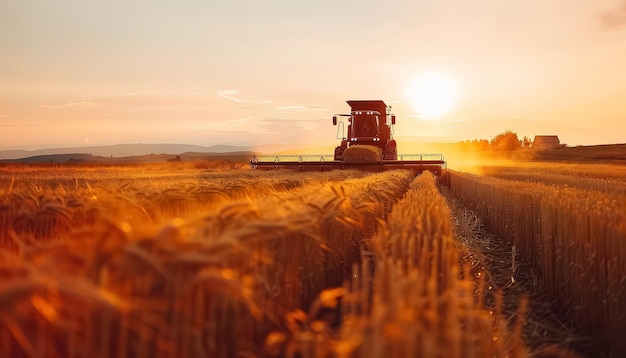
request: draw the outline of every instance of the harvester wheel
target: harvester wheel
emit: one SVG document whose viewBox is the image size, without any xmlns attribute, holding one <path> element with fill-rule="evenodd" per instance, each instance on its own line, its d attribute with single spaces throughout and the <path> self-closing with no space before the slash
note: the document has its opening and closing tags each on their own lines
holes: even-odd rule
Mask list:
<svg viewBox="0 0 626 358">
<path fill-rule="evenodd" d="M 347 147 L 341 146 L 337 146 L 335 149 L 334 156 L 334 160 L 337 161 L 342 161 L 344 157 L 344 152 L 346 148 Z"/>
<path fill-rule="evenodd" d="M 386 160 L 397 160 L 397 148 L 396 141 L 394 140 L 390 140 L 385 147 L 383 151 L 383 159 Z"/>
</svg>

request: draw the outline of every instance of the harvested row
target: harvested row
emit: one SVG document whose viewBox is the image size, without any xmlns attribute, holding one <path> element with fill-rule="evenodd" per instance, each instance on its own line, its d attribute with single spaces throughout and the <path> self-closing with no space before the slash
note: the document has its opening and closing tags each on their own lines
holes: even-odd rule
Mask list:
<svg viewBox="0 0 626 358">
<path fill-rule="evenodd" d="M 102 355 L 147 357 L 230 356 L 257 353 L 269 331 L 291 324 L 288 312 L 308 306 L 318 293 L 328 287 L 340 286 L 360 257 L 360 243 L 373 233 L 378 222 L 385 219 L 390 209 L 406 190 L 412 178 L 411 172 L 397 171 L 334 183 L 311 184 L 294 191 L 285 191 L 228 204 L 215 215 L 199 216 L 187 220 L 177 219 L 155 232 L 153 228 L 135 224 L 104 221 L 55 241 L 19 251 L 17 255 L 4 252 L 0 274 L 0 296 L 3 301 L 0 331 L 0 356 L 62 356 L 66 357 Z"/>
<path fill-rule="evenodd" d="M 540 286 L 546 288 L 552 299 L 561 303 L 564 309 L 574 322 L 582 326 L 589 337 L 593 337 L 594 350 L 616 355 L 625 349 L 626 333 L 623 325 L 626 309 L 626 202 L 605 193 L 544 185 L 536 183 L 518 182 L 455 172 L 450 172 L 450 187 L 463 204 L 477 212 L 483 219 L 488 230 L 504 240 L 510 240 L 523 260 L 531 266 L 537 275 Z"/>
</svg>

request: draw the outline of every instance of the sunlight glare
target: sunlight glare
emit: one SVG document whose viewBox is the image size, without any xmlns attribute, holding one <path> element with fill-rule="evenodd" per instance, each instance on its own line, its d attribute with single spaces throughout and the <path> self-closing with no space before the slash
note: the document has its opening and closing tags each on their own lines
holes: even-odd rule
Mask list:
<svg viewBox="0 0 626 358">
<path fill-rule="evenodd" d="M 414 78 L 410 83 L 407 92 L 408 99 L 421 118 L 426 119 L 436 119 L 449 112 L 457 101 L 458 95 L 457 85 L 452 78 L 444 74 L 436 72 L 424 72 Z"/>
</svg>

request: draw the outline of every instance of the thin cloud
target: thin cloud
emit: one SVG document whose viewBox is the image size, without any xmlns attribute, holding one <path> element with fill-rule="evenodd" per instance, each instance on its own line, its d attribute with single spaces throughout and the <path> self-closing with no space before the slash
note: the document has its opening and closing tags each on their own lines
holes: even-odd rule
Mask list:
<svg viewBox="0 0 626 358">
<path fill-rule="evenodd" d="M 62 109 L 66 108 L 83 107 L 97 107 L 102 106 L 102 105 L 92 101 L 82 101 L 78 102 L 75 102 L 67 103 L 59 105 L 40 105 L 41 108 L 52 109 Z"/>
<path fill-rule="evenodd" d="M 271 118 L 267 118 L 261 121 L 263 122 L 262 127 L 271 131 L 275 131 L 280 132 L 285 130 L 285 128 L 296 127 L 303 131 L 315 131 L 320 128 L 320 124 L 327 120 L 325 119 L 291 119 Z"/>
<path fill-rule="evenodd" d="M 425 117 L 420 115 L 411 114 L 406 116 L 410 118 L 424 119 L 433 122 L 437 122 L 439 121 L 447 123 L 455 123 L 478 122 L 489 122 L 496 121 L 503 122 L 501 121 L 512 122 L 525 122 L 538 121 L 542 119 L 524 118 L 438 118 L 434 119 L 429 117 Z"/>
<path fill-rule="evenodd" d="M 40 107 L 54 109 L 76 107 L 88 107 L 105 106 L 110 108 L 135 106 L 150 107 L 154 108 L 158 107 L 196 105 L 200 105 L 204 104 L 205 99 L 201 97 L 207 96 L 207 92 L 192 90 L 160 90 L 156 91 L 135 91 L 111 94 L 89 95 L 83 96 L 75 102 L 59 105 L 41 105 Z"/>
<path fill-rule="evenodd" d="M 196 91 L 192 90 L 184 91 L 167 91 L 147 91 L 137 92 L 135 91 L 123 93 L 120 95 L 126 97 L 147 96 L 203 96 L 207 95 L 207 91 Z"/>
<path fill-rule="evenodd" d="M 232 90 L 221 90 L 216 92 L 217 95 L 223 98 L 231 100 L 240 103 L 258 103 L 265 104 L 273 102 L 270 100 L 259 101 L 247 100 L 241 99 L 234 96 L 237 95 L 241 92 L 238 90 L 230 89 Z"/>
<path fill-rule="evenodd" d="M 420 115 L 410 114 L 405 117 L 414 118 L 426 120 L 430 120 L 431 118 L 431 117 Z"/>
<path fill-rule="evenodd" d="M 254 118 L 254 116 L 249 116 L 247 117 L 246 117 L 230 120 L 223 122 L 226 124 L 230 126 L 240 126 L 245 124 L 250 120 Z"/>
<path fill-rule="evenodd" d="M 2 123 L 2 126 L 7 128 L 12 127 L 22 127 L 26 126 L 22 123 L 16 121 L 14 122 Z"/>
<path fill-rule="evenodd" d="M 279 113 L 294 112 L 306 112 L 310 111 L 317 112 L 329 112 L 330 110 L 329 108 L 323 107 L 313 107 L 296 105 L 294 106 L 277 106 L 276 109 Z"/>
<path fill-rule="evenodd" d="M 249 122 L 256 117 L 254 116 L 248 116 L 246 117 L 228 120 L 212 123 L 209 125 L 212 130 L 218 130 L 231 129 L 236 132 L 241 133 L 241 128 L 245 131 L 250 130 L 251 123 Z"/>
<path fill-rule="evenodd" d="M 440 117 L 434 117 L 421 115 L 415 114 L 408 114 L 410 115 L 406 115 L 406 117 L 419 119 L 431 122 L 441 121 L 445 121 L 449 122 L 452 121 L 456 121 L 456 120 L 452 118 Z"/>
<path fill-rule="evenodd" d="M 622 8 L 613 10 L 612 11 L 608 11 L 600 15 L 600 20 L 603 24 L 608 30 L 612 30 L 620 27 L 626 25 L 626 1 L 624 1 Z"/>
</svg>

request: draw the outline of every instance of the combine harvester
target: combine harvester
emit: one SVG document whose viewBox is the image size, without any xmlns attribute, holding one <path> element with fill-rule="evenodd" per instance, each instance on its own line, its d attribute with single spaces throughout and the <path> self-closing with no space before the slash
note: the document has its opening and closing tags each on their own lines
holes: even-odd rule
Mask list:
<svg viewBox="0 0 626 358">
<path fill-rule="evenodd" d="M 338 125 L 337 138 L 341 140 L 341 144 L 335 148 L 335 155 L 278 155 L 254 156 L 250 161 L 251 168 L 264 170 L 285 169 L 293 169 L 303 171 L 327 171 L 337 169 L 358 169 L 370 172 L 378 172 L 387 170 L 402 169 L 421 171 L 428 170 L 439 175 L 446 165 L 442 154 L 414 154 L 398 156 L 396 142 L 393 138 L 393 126 L 396 122 L 396 118 L 382 100 L 348 100 L 348 104 L 351 108 L 350 114 L 340 114 L 333 116 L 333 125 Z M 338 122 L 338 117 L 348 117 L 347 136 L 344 122 Z"/>
</svg>

